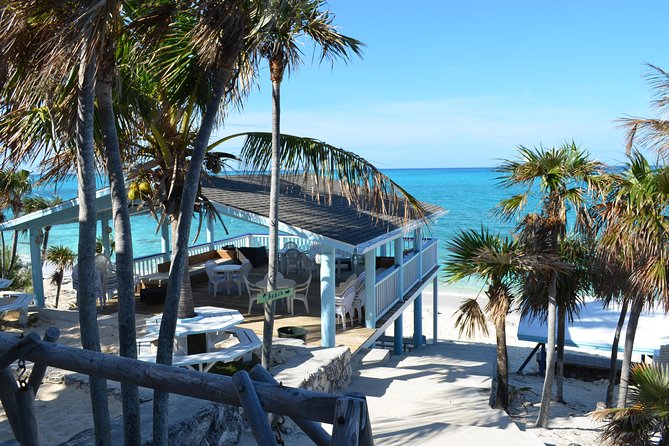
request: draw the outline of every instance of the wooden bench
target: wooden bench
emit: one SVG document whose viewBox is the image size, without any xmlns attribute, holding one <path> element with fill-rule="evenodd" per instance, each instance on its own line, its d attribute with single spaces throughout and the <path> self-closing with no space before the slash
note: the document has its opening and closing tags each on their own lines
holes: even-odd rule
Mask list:
<svg viewBox="0 0 669 446">
<path fill-rule="evenodd" d="M 206 281 L 207 277 L 205 269 L 205 263 L 210 260 L 214 260 L 217 263 L 221 264 L 231 262 L 237 262 L 244 259 L 239 258 L 236 250 L 212 250 L 204 253 L 192 255 L 188 257 L 188 268 L 190 277 L 192 282 L 199 282 Z M 147 275 L 145 280 L 143 281 L 145 285 L 151 285 L 159 287 L 164 286 L 167 282 L 164 278 L 164 274 L 168 274 L 171 265 L 170 261 L 157 264 L 157 273 Z M 156 277 L 159 280 L 151 280 Z"/>
<path fill-rule="evenodd" d="M 237 327 L 226 329 L 225 332 L 236 338 L 238 343 L 228 347 L 220 347 L 208 352 L 188 355 L 181 351 L 176 353 L 173 357 L 172 365 L 179 367 L 186 367 L 204 372 L 208 372 L 217 362 L 225 363 L 235 361 L 250 354 L 255 350 L 261 347 L 262 343 L 253 330 Z M 138 354 L 141 350 L 142 346 L 150 345 L 158 339 L 158 335 L 149 335 L 137 340 L 138 346 Z M 155 362 L 155 351 L 137 355 L 139 360 L 149 362 Z"/>
</svg>

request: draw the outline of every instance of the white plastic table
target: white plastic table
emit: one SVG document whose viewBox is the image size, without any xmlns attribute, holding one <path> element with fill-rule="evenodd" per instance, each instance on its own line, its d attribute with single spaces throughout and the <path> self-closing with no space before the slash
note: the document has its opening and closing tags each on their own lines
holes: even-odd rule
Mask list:
<svg viewBox="0 0 669 446">
<path fill-rule="evenodd" d="M 178 319 L 175 334 L 177 349 L 189 354 L 187 346 L 187 336 L 195 334 L 206 334 L 207 346 L 207 351 L 211 351 L 218 340 L 217 338 L 219 334 L 245 320 L 239 311 L 230 309 L 206 306 L 194 308 L 197 316 L 193 318 L 183 319 Z M 156 316 L 146 320 L 147 331 L 157 336 L 159 332 L 162 316 Z"/>
<path fill-rule="evenodd" d="M 213 272 L 224 274 L 226 279 L 226 286 L 227 294 L 230 295 L 230 283 L 232 274 L 239 271 L 242 265 L 234 264 L 223 264 L 212 267 Z M 240 292 L 241 294 L 241 289 Z"/>
</svg>

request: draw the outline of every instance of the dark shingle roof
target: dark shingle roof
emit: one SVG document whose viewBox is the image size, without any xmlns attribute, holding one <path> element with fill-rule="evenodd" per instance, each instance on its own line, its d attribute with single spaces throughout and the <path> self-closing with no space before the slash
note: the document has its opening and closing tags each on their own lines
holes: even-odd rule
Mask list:
<svg viewBox="0 0 669 446">
<path fill-rule="evenodd" d="M 322 195 L 314 197 L 311 187 L 302 187 L 303 180 L 295 177 L 282 177 L 280 191 L 279 218 L 281 222 L 292 227 L 354 246 L 370 241 L 402 227 L 406 222 L 403 216 L 403 205 L 398 209 L 395 216 L 381 216 L 368 211 L 359 211 L 337 190 L 333 192 L 331 200 Z M 211 178 L 203 184 L 203 193 L 207 199 L 226 207 L 254 214 L 265 218 L 269 218 L 269 181 L 267 176 L 229 176 L 221 178 Z M 423 203 L 429 215 L 438 215 L 444 211 L 441 207 Z"/>
</svg>

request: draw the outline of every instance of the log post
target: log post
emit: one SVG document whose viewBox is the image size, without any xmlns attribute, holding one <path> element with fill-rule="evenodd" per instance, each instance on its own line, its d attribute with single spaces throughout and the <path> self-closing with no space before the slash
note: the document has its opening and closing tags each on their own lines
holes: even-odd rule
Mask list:
<svg viewBox="0 0 669 446">
<path fill-rule="evenodd" d="M 29 333 L 24 337 L 20 338 L 13 346 L 0 356 L 0 369 L 5 369 L 22 356 L 35 347 L 40 339 L 36 333 Z"/>
<path fill-rule="evenodd" d="M 30 377 L 28 381 L 28 386 L 32 388 L 36 395 L 43 380 L 47 367 L 45 363 L 40 362 L 34 364 Z M 48 342 L 56 342 L 60 335 L 60 330 L 56 327 L 49 327 L 46 331 L 44 336 L 43 341 Z"/>
<path fill-rule="evenodd" d="M 273 433 L 267 417 L 261 404 L 250 377 L 248 373 L 244 370 L 240 370 L 231 377 L 240 402 L 245 412 L 255 439 L 259 446 L 277 446 L 276 440 Z"/>
<path fill-rule="evenodd" d="M 332 446 L 332 438 L 319 423 L 298 417 L 289 417 L 317 446 Z M 271 374 L 264 369 L 261 365 L 256 365 L 251 370 L 250 375 L 253 380 L 275 385 L 279 386 L 280 385 Z"/>
<path fill-rule="evenodd" d="M 358 398 L 345 396 L 338 399 L 335 406 L 335 412 L 333 424 L 332 446 L 358 446 L 360 437 L 361 427 L 361 418 L 364 406 L 364 402 Z"/>
<path fill-rule="evenodd" d="M 366 399 L 366 395 L 362 393 L 358 392 L 352 392 L 345 395 L 359 399 L 364 402 L 363 412 L 361 418 L 361 431 L 359 441 L 359 446 L 373 446 L 374 444 L 371 422 L 369 416 L 369 411 Z"/>
<path fill-rule="evenodd" d="M 19 438 L 22 446 L 39 446 L 39 437 L 36 416 L 34 410 L 34 398 L 35 398 L 33 390 L 29 385 L 25 387 L 20 387 L 15 393 L 15 398 L 21 435 Z"/>
<path fill-rule="evenodd" d="M 18 386 L 13 373 L 8 367 L 4 369 L 0 370 L 0 399 L 14 436 L 17 440 L 21 438 L 21 430 L 17 406 L 16 404 L 15 395 L 18 390 Z"/>
</svg>

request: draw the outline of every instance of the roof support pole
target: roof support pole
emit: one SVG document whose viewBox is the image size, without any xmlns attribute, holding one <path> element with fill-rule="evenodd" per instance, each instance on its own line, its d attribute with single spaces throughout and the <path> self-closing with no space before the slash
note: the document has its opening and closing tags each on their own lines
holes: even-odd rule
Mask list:
<svg viewBox="0 0 669 446">
<path fill-rule="evenodd" d="M 380 255 L 381 257 L 385 257 L 387 254 L 387 245 L 385 242 L 384 244 L 380 246 Z"/>
<path fill-rule="evenodd" d="M 214 249 L 215 233 L 214 224 L 215 222 L 213 214 L 209 211 L 206 215 L 207 220 L 206 229 L 206 238 L 210 248 L 212 250 Z"/>
<path fill-rule="evenodd" d="M 112 230 L 110 226 L 110 218 L 106 215 L 100 218 L 101 226 L 101 238 L 103 251 L 109 258 L 111 255 L 111 250 L 110 235 Z"/>
<path fill-rule="evenodd" d="M 170 231 L 170 227 L 169 223 L 166 218 L 161 225 L 160 229 L 161 243 L 161 251 L 163 254 L 163 261 L 166 262 L 170 260 L 171 256 Z"/>
<path fill-rule="evenodd" d="M 39 307 L 44 307 L 44 296 L 43 273 L 41 254 L 41 236 L 39 228 L 30 227 L 29 232 L 29 240 L 31 260 L 31 267 L 33 287 L 36 303 Z"/>
<path fill-rule="evenodd" d="M 399 269 L 397 276 L 397 297 L 399 301 L 403 300 L 404 296 L 404 282 L 403 249 L 403 235 L 400 236 L 394 240 L 394 261 L 395 267 Z"/>
<path fill-rule="evenodd" d="M 403 352 L 403 312 L 394 320 L 394 339 L 393 354 L 397 355 L 401 355 Z"/>
<path fill-rule="evenodd" d="M 438 277 L 433 278 L 433 344 L 436 344 L 438 341 Z"/>
<path fill-rule="evenodd" d="M 413 343 L 415 349 L 419 348 L 422 344 L 422 293 L 415 298 L 413 306 L 414 306 L 414 326 Z"/>
<path fill-rule="evenodd" d="M 335 311 L 335 283 L 336 263 L 335 248 L 323 245 L 320 257 L 321 295 L 321 341 L 323 347 L 335 347 L 335 332 L 336 328 Z"/>
<path fill-rule="evenodd" d="M 376 304 L 376 259 L 375 250 L 373 249 L 364 254 L 365 281 L 364 279 L 365 287 L 364 303 L 365 311 L 365 326 L 368 328 L 376 328 L 377 311 Z"/>
</svg>

